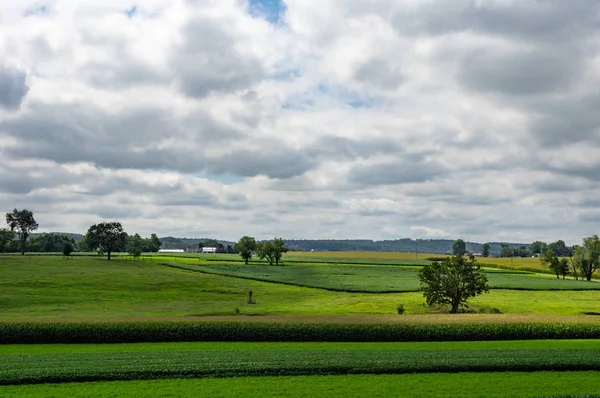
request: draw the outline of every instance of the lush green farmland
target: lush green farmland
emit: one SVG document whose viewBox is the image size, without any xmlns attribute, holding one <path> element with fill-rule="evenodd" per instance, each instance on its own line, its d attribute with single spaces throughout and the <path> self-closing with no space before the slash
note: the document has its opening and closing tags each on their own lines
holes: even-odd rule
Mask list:
<svg viewBox="0 0 600 398">
<path fill-rule="evenodd" d="M 546 340 L 539 341 L 396 343 L 207 343 L 149 344 L 90 346 L 12 346 L 0 348 L 0 385 L 51 382 L 110 380 L 125 380 L 182 377 L 267 375 L 301 375 L 389 373 L 487 371 L 587 370 L 600 369 L 600 340 Z"/>
<path fill-rule="evenodd" d="M 336 291 L 381 293 L 418 291 L 420 286 L 418 275 L 420 267 L 372 266 L 318 266 L 296 265 L 283 267 L 261 266 L 255 265 L 251 266 L 232 264 L 200 265 L 186 264 L 186 268 L 214 274 L 244 278 L 262 281 L 275 282 L 299 286 L 313 287 Z M 600 290 L 600 283 L 583 281 L 567 280 L 561 280 L 551 277 L 516 271 L 487 270 L 490 288 L 495 289 L 542 290 Z"/>
<path fill-rule="evenodd" d="M 116 259 L 109 262 L 105 258 L 77 256 L 70 261 L 58 256 L 0 256 L 0 319 L 27 318 L 33 319 L 112 318 L 147 318 L 166 317 L 170 318 L 215 315 L 236 315 L 236 307 L 241 315 L 301 315 L 394 314 L 397 303 L 403 303 L 408 314 L 421 314 L 432 311 L 423 306 L 423 296 L 417 292 L 385 294 L 346 293 L 269 283 L 188 271 L 162 266 L 158 261 L 135 261 Z M 494 290 L 470 301 L 471 309 L 499 309 L 502 313 L 522 314 L 577 315 L 583 312 L 599 312 L 598 291 L 527 291 Z M 198 264 L 198 259 L 182 258 L 172 262 L 179 265 Z M 251 289 L 257 304 L 247 304 L 245 300 Z M 561 280 L 554 283 L 571 282 Z"/>
<path fill-rule="evenodd" d="M 66 396 L 89 397 L 141 396 L 214 397 L 292 397 L 323 396 L 345 398 L 384 397 L 394 396 L 405 397 L 470 397 L 474 396 L 499 398 L 521 396 L 593 396 L 597 393 L 600 371 L 578 371 L 555 372 L 541 371 L 539 372 L 488 372 L 390 374 L 374 375 L 369 374 L 330 376 L 292 376 L 183 379 L 73 383 L 12 386 L 0 387 L 1 396 Z"/>
<path fill-rule="evenodd" d="M 596 393 L 598 373 L 586 371 L 600 369 L 600 340 L 550 340 L 424 343 L 299 343 L 303 341 L 443 340 L 571 338 L 596 337 L 600 316 L 582 316 L 582 312 L 600 312 L 598 290 L 548 290 L 556 288 L 584 289 L 597 283 L 564 280 L 524 273 L 487 270 L 493 291 L 469 301 L 470 311 L 488 311 L 497 307 L 504 315 L 469 314 L 451 315 L 424 307 L 420 292 L 376 293 L 388 290 L 415 288 L 418 264 L 426 261 L 392 253 L 354 253 L 354 259 L 335 253 L 294 253 L 287 258 L 287 267 L 269 267 L 258 261 L 244 267 L 235 255 L 152 255 L 135 262 L 123 257 L 110 261 L 94 256 L 75 256 L 72 260 L 56 256 L 0 256 L 0 322 L 0 336 L 6 343 L 15 337 L 42 343 L 46 341 L 193 341 L 211 339 L 241 340 L 286 339 L 291 343 L 156 343 L 84 345 L 0 345 L 0 384 L 62 382 L 57 384 L 0 385 L 0 395 L 60 396 L 171 395 L 184 396 L 308 396 L 389 396 L 391 391 L 407 392 L 406 396 L 473 396 L 473 384 L 481 397 Z M 214 272 L 209 274 L 160 265 L 162 263 Z M 403 303 L 408 315 L 395 315 L 397 303 Z M 361 289 L 375 293 L 331 291 L 338 288 L 342 290 Z M 248 304 L 245 299 L 251 289 L 256 304 Z M 299 285 L 294 286 L 242 278 L 254 278 Z M 103 380 L 90 383 L 70 383 L 76 381 Z M 127 320 L 144 320 L 130 324 Z"/>
</svg>

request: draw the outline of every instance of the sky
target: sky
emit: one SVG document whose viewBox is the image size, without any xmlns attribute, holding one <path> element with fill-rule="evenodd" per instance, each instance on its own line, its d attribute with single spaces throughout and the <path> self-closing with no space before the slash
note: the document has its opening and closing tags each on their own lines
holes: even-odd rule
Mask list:
<svg viewBox="0 0 600 398">
<path fill-rule="evenodd" d="M 523 0 L 148 0 L 133 2 L 120 0 L 0 0 L 0 211 L 25 208 L 33 211 L 42 231 L 83 232 L 99 221 L 120 221 L 129 234 L 236 239 L 246 234 L 257 238 L 336 239 L 462 238 L 471 241 L 550 241 L 561 239 L 572 245 L 600 230 L 600 6 L 596 0 L 545 1 Z"/>
</svg>

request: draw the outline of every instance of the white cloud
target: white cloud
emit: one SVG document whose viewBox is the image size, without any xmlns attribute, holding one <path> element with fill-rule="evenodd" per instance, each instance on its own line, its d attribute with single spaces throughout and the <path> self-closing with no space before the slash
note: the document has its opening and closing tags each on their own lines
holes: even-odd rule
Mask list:
<svg viewBox="0 0 600 398">
<path fill-rule="evenodd" d="M 279 235 L 291 238 L 401 238 L 421 234 L 473 240 L 564 240 L 574 243 L 596 231 L 600 183 L 595 156 L 600 146 L 598 75 L 597 4 L 593 1 L 561 2 L 451 1 L 288 1 L 279 25 L 250 14 L 246 1 L 149 0 L 138 4 L 132 16 L 122 1 L 0 1 L 0 209 L 26 205 L 39 215 L 41 229 L 81 232 L 100 218 L 120 218 L 130 232 L 233 238 L 248 234 L 263 238 Z"/>
<path fill-rule="evenodd" d="M 423 233 L 424 237 L 431 238 L 447 238 L 451 235 L 447 232 L 440 229 L 432 228 L 424 226 L 411 226 L 410 229 L 412 231 L 416 231 L 419 235 Z"/>
</svg>

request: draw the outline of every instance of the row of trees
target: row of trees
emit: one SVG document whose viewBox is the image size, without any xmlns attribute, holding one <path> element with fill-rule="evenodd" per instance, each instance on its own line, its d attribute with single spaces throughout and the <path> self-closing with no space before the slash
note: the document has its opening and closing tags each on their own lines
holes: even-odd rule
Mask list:
<svg viewBox="0 0 600 398">
<path fill-rule="evenodd" d="M 274 265 L 278 266 L 284 253 L 288 252 L 288 248 L 282 238 L 276 238 L 271 241 L 265 241 L 257 242 L 254 237 L 244 236 L 235 244 L 234 248 L 240 255 L 247 265 L 253 254 L 254 254 L 261 259 L 266 259 L 270 265 Z"/>
<path fill-rule="evenodd" d="M 29 238 L 32 232 L 37 230 L 39 226 L 30 210 L 26 209 L 20 210 L 15 209 L 11 212 L 6 214 L 6 222 L 9 228 L 0 229 L 0 250 L 7 248 L 11 251 L 15 249 L 14 245 L 18 245 L 19 250 L 23 256 L 27 247 L 28 251 L 43 252 L 61 252 L 68 256 L 73 250 L 90 251 L 96 251 L 107 254 L 109 261 L 112 252 L 126 250 L 135 257 L 139 257 L 142 252 L 158 252 L 162 244 L 156 234 L 152 234 L 150 238 L 144 239 L 138 234 L 130 236 L 124 231 L 122 225 L 118 222 L 104 222 L 92 225 L 84 236 L 78 243 L 71 237 L 62 234 L 46 233 Z M 15 233 L 18 237 L 15 242 Z"/>
<path fill-rule="evenodd" d="M 583 239 L 582 245 L 576 245 L 571 248 L 564 254 L 558 255 L 548 247 L 542 254 L 541 259 L 542 263 L 555 273 L 558 278 L 563 277 L 563 280 L 567 274 L 572 274 L 575 279 L 581 278 L 590 281 L 595 271 L 600 269 L 600 239 L 598 235 L 594 235 Z"/>
<path fill-rule="evenodd" d="M 541 241 L 535 241 L 528 247 L 524 245 L 517 247 L 512 247 L 507 244 L 501 244 L 501 250 L 499 254 L 500 257 L 532 257 L 542 256 L 546 251 L 550 251 L 559 257 L 568 257 L 573 255 L 573 250 L 561 240 L 548 244 Z M 452 244 L 452 254 L 456 256 L 462 256 L 468 253 L 466 246 L 466 241 L 459 239 Z M 484 243 L 482 246 L 482 251 L 481 253 L 483 257 L 490 257 L 490 243 Z"/>
</svg>

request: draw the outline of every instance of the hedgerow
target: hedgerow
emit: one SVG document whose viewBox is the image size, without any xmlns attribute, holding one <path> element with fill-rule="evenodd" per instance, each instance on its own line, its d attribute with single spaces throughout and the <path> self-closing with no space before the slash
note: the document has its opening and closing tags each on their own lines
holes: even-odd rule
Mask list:
<svg viewBox="0 0 600 398">
<path fill-rule="evenodd" d="M 276 342 L 280 341 L 299 342 L 321 341 L 342 342 L 391 342 L 414 341 L 462 341 L 495 340 L 563 339 L 600 339 L 600 324 L 590 323 L 473 323 L 451 324 L 376 324 L 298 323 L 228 322 L 153 322 L 61 323 L 5 322 L 0 324 L 0 344 L 94 343 L 173 342 L 196 341 L 235 341 Z"/>
</svg>

